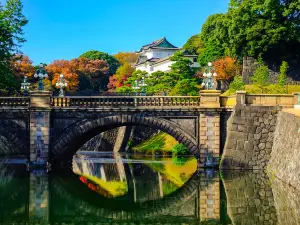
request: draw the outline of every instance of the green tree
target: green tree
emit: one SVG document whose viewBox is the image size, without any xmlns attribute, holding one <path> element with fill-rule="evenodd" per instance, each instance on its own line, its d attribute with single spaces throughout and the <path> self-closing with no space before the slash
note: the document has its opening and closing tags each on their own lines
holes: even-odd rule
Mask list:
<svg viewBox="0 0 300 225">
<path fill-rule="evenodd" d="M 269 73 L 267 65 L 261 60 L 263 59 L 259 59 L 259 64 L 252 77 L 251 76 L 251 81 L 262 90 L 262 94 L 263 92 L 265 87 L 269 85 L 270 83 L 268 82 L 269 78 Z"/>
<path fill-rule="evenodd" d="M 23 7 L 20 0 L 7 0 L 5 5 L 0 4 L 0 90 L 7 89 L 5 90 L 12 89 L 16 89 L 18 85 L 13 75 L 10 67 L 11 65 L 11 61 L 13 57 L 17 52 L 21 44 L 25 42 L 25 40 L 23 37 L 23 28 L 28 22 L 24 15 L 22 13 L 22 9 Z"/>
<path fill-rule="evenodd" d="M 283 61 L 281 66 L 280 67 L 280 71 L 279 80 L 278 84 L 281 86 L 282 86 L 286 85 L 287 77 L 287 71 L 289 67 L 287 62 Z"/>
<path fill-rule="evenodd" d="M 258 57 L 261 53 L 276 52 L 280 51 L 280 54 L 285 55 L 288 48 L 292 50 L 291 46 L 299 48 L 300 27 L 299 24 L 300 15 L 299 10 L 300 4 L 299 0 L 281 0 L 283 1 L 275 0 L 250 0 L 246 1 L 240 0 L 231 0 L 229 10 L 227 14 L 229 41 L 230 53 L 234 56 L 241 58 L 244 56 L 249 56 Z"/>
<path fill-rule="evenodd" d="M 97 60 L 95 59 L 103 60 L 107 62 L 109 66 L 109 74 L 112 75 L 116 73 L 116 71 L 120 65 L 119 61 L 114 57 L 106 53 L 94 50 L 91 50 L 81 55 L 79 58 L 86 58 L 90 60 Z"/>
<path fill-rule="evenodd" d="M 170 92 L 171 88 L 171 84 L 172 78 L 168 75 L 170 74 L 161 71 L 157 71 L 148 76 L 147 80 L 146 78 L 147 89 L 147 93 L 163 94 L 164 93 Z"/>
<path fill-rule="evenodd" d="M 203 44 L 200 38 L 200 34 L 196 34 L 198 35 L 195 35 L 188 39 L 188 41 L 184 44 L 183 49 L 185 49 L 192 54 L 197 55 L 199 55 L 201 51 L 202 47 L 203 49 Z"/>
<path fill-rule="evenodd" d="M 202 66 L 206 66 L 208 62 L 214 61 L 225 56 L 228 48 L 228 20 L 226 14 L 215 14 L 210 16 L 203 25 L 201 31 L 200 38 L 203 44 L 203 48 L 199 49 L 199 54 L 198 61 Z"/>
<path fill-rule="evenodd" d="M 197 95 L 199 90 L 196 86 L 197 84 L 197 80 L 194 76 L 196 72 L 195 68 L 191 67 L 192 63 L 189 59 L 185 58 L 182 52 L 176 52 L 170 59 L 175 62 L 170 66 L 170 72 L 168 72 L 170 86 L 172 89 L 170 93 L 173 95 Z"/>
</svg>

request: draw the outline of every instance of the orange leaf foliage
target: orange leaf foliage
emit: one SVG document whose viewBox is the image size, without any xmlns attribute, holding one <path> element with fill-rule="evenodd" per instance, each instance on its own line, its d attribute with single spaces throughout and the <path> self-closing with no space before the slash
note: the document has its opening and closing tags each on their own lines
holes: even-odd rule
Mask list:
<svg viewBox="0 0 300 225">
<path fill-rule="evenodd" d="M 98 78 L 103 76 L 108 75 L 109 71 L 109 66 L 106 61 L 97 59 L 95 60 L 90 60 L 86 58 L 77 58 L 79 59 L 74 59 L 70 61 L 70 64 L 74 71 L 75 72 L 78 74 L 78 73 L 82 73 L 91 77 L 92 78 Z"/>
<path fill-rule="evenodd" d="M 29 78 L 33 76 L 35 72 L 35 69 L 33 65 L 32 66 L 32 61 L 30 60 L 28 56 L 22 55 L 18 55 L 14 57 L 11 62 L 13 73 L 16 77 L 24 79 L 22 78 L 25 76 L 27 76 Z"/>
<path fill-rule="evenodd" d="M 60 74 L 63 74 L 68 84 L 67 89 L 72 90 L 76 90 L 78 86 L 79 82 L 78 80 L 78 76 L 75 71 L 70 62 L 71 61 L 65 60 L 55 60 L 45 68 L 49 74 L 49 75 L 52 80 L 52 86 L 56 87 L 55 86 L 57 81 L 58 81 Z"/>
<path fill-rule="evenodd" d="M 109 65 L 105 61 L 101 60 L 90 60 L 86 58 L 77 58 L 79 59 L 74 59 L 70 61 L 66 60 L 56 60 L 52 63 L 46 67 L 46 69 L 52 79 L 52 85 L 55 86 L 60 74 L 63 74 L 65 79 L 68 83 L 68 89 L 72 90 L 76 90 L 79 84 L 79 80 L 78 78 L 80 74 L 88 76 L 92 80 L 96 80 L 104 76 L 108 75 Z"/>
<path fill-rule="evenodd" d="M 122 65 L 126 63 L 131 64 L 131 65 L 135 63 L 137 61 L 138 55 L 138 54 L 131 52 L 120 52 L 114 55 L 114 56 Z"/>
<path fill-rule="evenodd" d="M 218 80 L 226 81 L 230 81 L 235 75 L 240 75 L 241 71 L 241 65 L 237 63 L 237 60 L 233 58 L 227 57 L 225 57 L 221 59 L 214 62 L 213 65 L 216 71 Z"/>
</svg>

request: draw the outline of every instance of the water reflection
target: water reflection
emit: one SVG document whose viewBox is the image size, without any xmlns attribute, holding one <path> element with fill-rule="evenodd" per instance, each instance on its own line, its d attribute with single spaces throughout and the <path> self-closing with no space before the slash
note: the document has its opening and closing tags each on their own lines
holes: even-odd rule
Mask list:
<svg viewBox="0 0 300 225">
<path fill-rule="evenodd" d="M 298 208 L 300 201 L 300 192 L 287 185 L 275 178 L 269 179 L 265 173 L 239 172 L 221 172 L 221 176 L 218 171 L 195 171 L 195 162 L 193 158 L 188 159 L 183 163 L 174 162 L 171 158 L 152 158 L 126 157 L 119 155 L 101 155 L 103 156 L 79 155 L 74 159 L 72 170 L 58 173 L 43 173 L 39 171 L 32 173 L 25 172 L 23 165 L 14 166 L 7 164 L 0 164 L 0 224 L 21 224 L 32 222 L 36 224 L 88 224 L 103 223 L 126 224 L 233 224 L 285 224 L 289 225 L 300 224 L 300 212 Z"/>
<path fill-rule="evenodd" d="M 79 176 L 79 180 L 91 189 L 99 194 L 108 198 L 114 198 L 126 195 L 133 198 L 133 202 L 143 202 L 160 199 L 172 193 L 181 187 L 190 179 L 197 169 L 197 160 L 194 158 L 187 158 L 179 163 L 170 158 L 148 158 L 135 155 L 131 156 L 126 155 L 103 153 L 94 153 L 84 152 L 74 155 L 72 166 L 73 172 Z"/>
</svg>

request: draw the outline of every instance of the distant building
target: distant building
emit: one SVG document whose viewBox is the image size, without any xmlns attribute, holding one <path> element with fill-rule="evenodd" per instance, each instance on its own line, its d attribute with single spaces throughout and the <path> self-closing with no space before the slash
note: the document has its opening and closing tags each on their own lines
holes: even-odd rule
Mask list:
<svg viewBox="0 0 300 225">
<path fill-rule="evenodd" d="M 172 45 L 165 37 L 163 38 L 155 41 L 151 44 L 146 45 L 141 48 L 140 51 L 137 52 L 139 55 L 138 59 L 134 67 L 138 70 L 147 71 L 145 72 L 152 73 L 157 71 L 161 71 L 166 72 L 170 70 L 170 66 L 175 62 L 171 61 L 170 58 L 174 53 L 180 50 L 181 49 Z M 186 58 L 190 59 L 192 63 L 191 67 L 199 68 L 200 66 L 197 62 L 197 55 L 193 55 L 186 51 L 182 52 Z"/>
</svg>

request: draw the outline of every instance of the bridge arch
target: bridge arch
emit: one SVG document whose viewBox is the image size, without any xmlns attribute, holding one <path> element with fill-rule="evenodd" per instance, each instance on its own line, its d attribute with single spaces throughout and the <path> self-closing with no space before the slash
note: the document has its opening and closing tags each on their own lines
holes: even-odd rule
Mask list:
<svg viewBox="0 0 300 225">
<path fill-rule="evenodd" d="M 52 159 L 56 159 L 62 157 L 69 159 L 71 159 L 78 149 L 78 146 L 82 147 L 81 146 L 93 137 L 102 132 L 119 127 L 124 126 L 147 126 L 153 128 L 158 129 L 173 136 L 176 140 L 183 144 L 189 149 L 190 153 L 198 158 L 199 154 L 198 144 L 194 136 L 185 130 L 179 125 L 171 121 L 162 118 L 146 117 L 135 115 L 118 115 L 116 116 L 111 116 L 100 118 L 83 120 L 80 122 L 65 130 L 64 134 L 55 142 L 51 150 Z"/>
<path fill-rule="evenodd" d="M 28 157 L 29 156 L 29 152 L 28 143 L 23 137 L 25 132 L 26 134 L 26 128 L 14 121 L 3 119 L 5 120 L 0 120 L 0 141 L 4 144 L 9 148 L 8 151 L 10 152 L 5 152 L 5 155 L 13 155 L 20 154 L 24 155 Z M 4 154 L 3 153 L 1 149 L 0 154 Z M 5 140 L 1 139 L 2 136 Z"/>
</svg>

